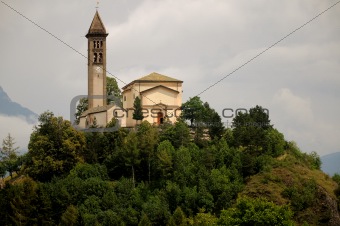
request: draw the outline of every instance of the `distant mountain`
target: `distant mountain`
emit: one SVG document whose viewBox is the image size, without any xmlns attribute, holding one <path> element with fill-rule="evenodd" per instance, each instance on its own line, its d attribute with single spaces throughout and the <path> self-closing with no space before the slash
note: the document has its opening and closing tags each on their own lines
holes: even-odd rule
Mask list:
<svg viewBox="0 0 340 226">
<path fill-rule="evenodd" d="M 336 173 L 340 174 L 340 152 L 336 152 L 336 153 L 329 154 L 321 157 L 322 164 L 321 168 L 323 171 L 331 176 L 332 176 Z"/>
<path fill-rule="evenodd" d="M 2 88 L 0 85 L 0 115 L 11 116 L 24 117 L 27 122 L 32 124 L 37 122 L 38 115 L 29 109 L 24 107 L 17 103 L 12 101 L 7 94 Z"/>
</svg>

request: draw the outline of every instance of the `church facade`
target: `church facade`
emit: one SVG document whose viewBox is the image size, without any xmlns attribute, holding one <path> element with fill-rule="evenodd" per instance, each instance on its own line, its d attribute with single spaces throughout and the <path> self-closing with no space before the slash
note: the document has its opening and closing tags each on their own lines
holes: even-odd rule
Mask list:
<svg viewBox="0 0 340 226">
<path fill-rule="evenodd" d="M 122 89 L 122 100 L 119 101 L 122 105 L 115 103 L 107 105 L 106 86 L 106 38 L 108 34 L 97 10 L 96 12 L 86 37 L 88 40 L 88 110 L 83 113 L 80 118 L 79 127 L 85 129 L 91 127 L 94 123 L 100 127 L 105 127 L 113 118 L 116 119 L 121 127 L 133 127 L 139 122 L 133 119 L 134 107 L 134 102 L 137 97 L 141 100 L 141 104 L 143 115 L 143 120 L 146 120 L 152 124 L 161 124 L 166 121 L 174 123 L 180 114 L 180 109 L 182 102 L 182 87 L 183 81 L 154 72 L 148 75 L 139 78 L 125 85 Z"/>
</svg>

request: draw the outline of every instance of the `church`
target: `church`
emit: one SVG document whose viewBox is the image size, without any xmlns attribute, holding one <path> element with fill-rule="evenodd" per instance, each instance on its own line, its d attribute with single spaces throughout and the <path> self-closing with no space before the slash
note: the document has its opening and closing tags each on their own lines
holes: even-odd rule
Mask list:
<svg viewBox="0 0 340 226">
<path fill-rule="evenodd" d="M 145 120 L 152 124 L 159 125 L 166 121 L 173 123 L 176 122 L 177 118 L 180 114 L 180 108 L 182 104 L 182 87 L 183 81 L 154 72 L 136 79 L 122 87 L 122 100 L 116 101 L 112 104 L 107 104 L 106 85 L 106 38 L 108 34 L 97 10 L 95 14 L 86 37 L 88 40 L 88 109 L 80 115 L 79 127 L 83 129 L 91 127 L 94 123 L 100 127 L 105 127 L 113 119 L 117 119 L 120 127 L 134 127 L 139 122 L 133 118 L 134 108 L 134 104 L 136 97 L 140 98 L 143 115 L 143 121 Z"/>
</svg>

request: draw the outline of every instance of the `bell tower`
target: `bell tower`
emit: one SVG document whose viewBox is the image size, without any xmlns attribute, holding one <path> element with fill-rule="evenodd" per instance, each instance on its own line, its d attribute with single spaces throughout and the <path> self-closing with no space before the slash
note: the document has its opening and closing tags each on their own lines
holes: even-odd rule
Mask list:
<svg viewBox="0 0 340 226">
<path fill-rule="evenodd" d="M 97 10 L 95 14 L 90 27 L 86 36 L 88 40 L 88 109 L 91 109 L 95 107 L 102 106 L 106 106 L 106 38 L 108 34 L 101 19 Z"/>
</svg>

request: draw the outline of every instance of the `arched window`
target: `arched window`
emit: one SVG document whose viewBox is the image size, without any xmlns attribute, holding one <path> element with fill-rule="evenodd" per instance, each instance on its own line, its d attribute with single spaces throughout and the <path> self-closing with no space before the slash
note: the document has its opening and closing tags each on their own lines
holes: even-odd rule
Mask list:
<svg viewBox="0 0 340 226">
<path fill-rule="evenodd" d="M 102 63 L 103 59 L 102 60 L 103 54 L 101 53 L 99 53 L 99 57 L 98 62 L 101 63 Z"/>
<path fill-rule="evenodd" d="M 94 53 L 94 55 L 93 62 L 96 63 L 97 63 L 97 57 L 98 57 L 97 53 Z"/>
</svg>

